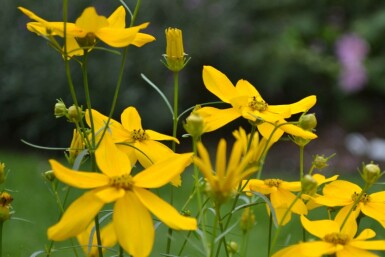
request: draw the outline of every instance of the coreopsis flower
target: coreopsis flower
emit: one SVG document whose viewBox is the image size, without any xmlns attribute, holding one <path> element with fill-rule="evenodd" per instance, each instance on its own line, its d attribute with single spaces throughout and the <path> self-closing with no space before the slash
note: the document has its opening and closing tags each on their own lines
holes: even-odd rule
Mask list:
<svg viewBox="0 0 385 257">
<path fill-rule="evenodd" d="M 317 137 L 314 133 L 305 130 L 293 124 L 288 124 L 285 119 L 291 117 L 291 115 L 307 111 L 316 103 L 316 96 L 311 96 L 307 97 L 295 103 L 286 105 L 269 105 L 261 96 L 255 87 L 245 80 L 239 80 L 235 87 L 231 82 L 226 75 L 222 73 L 218 70 L 210 66 L 204 66 L 203 71 L 203 80 L 206 88 L 225 103 L 231 104 L 231 107 L 226 109 L 219 109 L 212 107 L 203 107 L 197 111 L 204 119 L 207 124 L 207 132 L 215 130 L 240 117 L 243 117 L 256 123 L 259 131 L 264 137 L 268 138 L 272 135 L 271 141 L 277 141 L 282 135 L 285 132 L 292 135 L 302 137 L 306 139 L 313 139 Z M 273 135 L 273 132 L 277 125 L 278 128 Z"/>
<path fill-rule="evenodd" d="M 376 234 L 372 229 L 365 229 L 356 237 L 357 227 L 348 223 L 343 229 L 340 228 L 341 224 L 333 220 L 321 220 L 311 221 L 301 215 L 301 222 L 303 227 L 312 235 L 320 239 L 318 240 L 301 243 L 287 247 L 275 253 L 272 257 L 319 257 L 328 255 L 332 255 L 338 257 L 349 257 L 353 256 L 366 257 L 375 257 L 377 255 L 367 250 L 385 250 L 385 240 L 366 240 L 373 238 Z"/>
<path fill-rule="evenodd" d="M 306 215 L 308 212 L 307 208 L 305 204 L 301 198 L 297 198 L 293 192 L 297 192 L 301 191 L 301 182 L 297 181 L 293 182 L 289 182 L 278 179 L 267 179 L 263 180 L 255 179 L 251 179 L 248 181 L 244 181 L 244 183 L 248 183 L 244 187 L 244 191 L 249 192 L 258 192 L 269 196 L 271 203 L 277 218 L 279 224 L 283 226 L 287 224 L 291 219 L 291 214 L 294 213 L 301 215 Z M 295 201 L 294 206 L 293 204 L 289 210 L 290 205 Z"/>
<path fill-rule="evenodd" d="M 238 187 L 241 181 L 256 171 L 257 167 L 249 165 L 252 156 L 252 152 L 244 156 L 242 154 L 242 146 L 240 141 L 236 141 L 233 146 L 231 154 L 228 163 L 226 156 L 227 147 L 225 139 L 221 139 L 218 144 L 216 158 L 215 169 L 213 168 L 208 151 L 200 141 L 197 145 L 199 156 L 194 158 L 194 164 L 198 167 L 205 178 L 207 183 L 208 191 L 216 203 L 220 204 L 224 202 L 236 193 Z"/>
<path fill-rule="evenodd" d="M 197 226 L 196 219 L 180 215 L 177 210 L 153 193 L 149 189 L 161 187 L 167 183 L 174 177 L 180 174 L 192 162 L 192 153 L 176 154 L 155 164 L 134 176 L 131 174 L 131 163 L 128 157 L 116 147 L 109 133 L 106 133 L 95 153 L 97 164 L 102 173 L 70 170 L 54 160 L 50 160 L 51 167 L 55 174 L 56 178 L 64 183 L 77 188 L 90 189 L 71 204 L 67 209 L 58 223 L 48 229 L 48 239 L 58 241 L 74 237 L 85 231 L 93 221 L 97 213 L 102 209 L 105 204 L 114 203 L 112 222 L 117 240 L 124 250 L 136 257 L 144 257 L 150 254 L 154 240 L 154 225 L 150 212 L 165 224 L 170 227 L 177 230 L 195 230 Z"/>
<path fill-rule="evenodd" d="M 121 123 L 111 119 L 108 126 L 111 131 L 112 137 L 114 142 L 119 144 L 119 149 L 126 152 L 133 164 L 138 160 L 143 167 L 149 167 L 154 163 L 168 155 L 173 153 L 171 149 L 158 141 L 168 140 L 179 143 L 179 140 L 173 137 L 159 133 L 149 129 L 143 129 L 140 116 L 135 107 L 128 107 L 121 113 Z M 95 110 L 92 110 L 92 115 L 95 131 L 99 131 L 105 127 L 108 117 Z M 91 126 L 89 114 L 87 111 L 86 119 L 89 126 Z"/>
<path fill-rule="evenodd" d="M 95 224 L 91 223 L 86 230 L 77 235 L 77 239 L 79 243 L 87 257 L 99 257 L 97 238 L 96 237 Z M 113 247 L 117 243 L 117 239 L 115 231 L 114 224 L 110 223 L 103 227 L 100 232 L 100 236 L 104 252 L 106 248 Z"/>
<path fill-rule="evenodd" d="M 233 135 L 237 141 L 240 141 L 242 146 L 242 151 L 243 155 L 245 155 L 249 152 L 253 152 L 251 154 L 252 156 L 251 163 L 255 163 L 255 164 L 259 165 L 262 160 L 271 146 L 274 142 L 270 141 L 263 137 L 261 139 L 258 133 L 255 133 L 251 142 L 252 143 L 249 143 L 251 134 L 246 134 L 246 131 L 241 127 L 237 130 L 233 131 Z"/>
<path fill-rule="evenodd" d="M 353 209 L 351 215 L 354 219 L 362 212 L 363 214 L 376 220 L 385 228 L 385 191 L 370 194 L 364 193 L 360 200 L 359 199 L 358 205 L 354 208 L 354 203 L 357 199 L 357 197 L 361 194 L 362 190 L 359 186 L 351 182 L 342 180 L 336 180 L 326 185 L 323 189 L 323 195 L 318 197 L 314 199 L 315 202 L 322 205 L 331 207 L 342 206 L 342 207 L 337 214 L 335 220 L 340 220 L 338 219 L 344 220 L 351 209 Z"/>
<path fill-rule="evenodd" d="M 164 56 L 166 62 L 165 63 L 168 69 L 174 72 L 177 72 L 184 68 L 186 64 L 186 58 L 187 54 L 184 51 L 182 32 L 180 29 L 174 28 L 168 28 L 165 30 L 166 40 L 166 53 Z"/>
<path fill-rule="evenodd" d="M 147 27 L 149 23 L 144 23 L 140 25 L 126 28 L 125 19 L 126 13 L 124 7 L 120 6 L 107 18 L 104 16 L 98 15 L 94 7 L 87 7 L 75 23 L 66 22 L 66 30 L 64 33 L 64 22 L 50 22 L 41 18 L 32 12 L 22 7 L 18 7 L 22 12 L 34 21 L 27 24 L 28 30 L 44 37 L 58 36 L 62 37 L 66 36 L 66 42 L 68 56 L 79 55 L 83 55 L 85 50 L 88 51 L 95 45 L 98 38 L 109 46 L 119 48 L 127 46 L 131 44 L 140 47 L 156 39 L 153 36 L 138 32 Z"/>
</svg>

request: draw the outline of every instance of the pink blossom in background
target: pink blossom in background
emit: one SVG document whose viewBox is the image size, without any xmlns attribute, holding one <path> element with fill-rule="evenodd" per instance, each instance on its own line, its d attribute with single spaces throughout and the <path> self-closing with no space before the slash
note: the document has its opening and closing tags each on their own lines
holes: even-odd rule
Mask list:
<svg viewBox="0 0 385 257">
<path fill-rule="evenodd" d="M 336 41 L 336 54 L 341 64 L 341 71 L 339 80 L 339 84 L 344 92 L 354 92 L 359 90 L 363 88 L 367 81 L 367 77 L 366 70 L 363 64 L 364 61 L 368 52 L 368 45 L 364 39 L 354 34 L 346 34 Z"/>
</svg>

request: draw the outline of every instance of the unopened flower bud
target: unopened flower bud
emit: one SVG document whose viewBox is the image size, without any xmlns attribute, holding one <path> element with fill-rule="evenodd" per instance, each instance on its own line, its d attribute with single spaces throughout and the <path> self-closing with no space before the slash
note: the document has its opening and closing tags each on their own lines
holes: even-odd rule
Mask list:
<svg viewBox="0 0 385 257">
<path fill-rule="evenodd" d="M 298 125 L 303 129 L 308 131 L 312 131 L 316 126 L 317 124 L 317 120 L 315 114 L 305 114 L 300 117 Z"/>
<path fill-rule="evenodd" d="M 67 160 L 71 165 L 73 165 L 77 157 L 80 153 L 85 147 L 85 143 L 84 145 L 83 139 L 81 135 L 78 131 L 79 130 L 74 129 L 73 133 L 73 137 L 69 148 L 68 150 L 69 154 L 65 153 Z"/>
<path fill-rule="evenodd" d="M 169 70 L 176 72 L 177 72 L 183 69 L 186 64 L 188 60 L 186 62 L 186 55 L 184 52 L 182 33 L 183 32 L 179 29 L 173 28 L 169 28 L 165 30 L 166 38 L 166 53 L 164 56 L 166 62 L 165 64 Z"/>
<path fill-rule="evenodd" d="M 311 175 L 307 174 L 302 178 L 301 183 L 302 193 L 304 194 L 311 195 L 315 194 L 315 193 L 317 189 L 317 182 Z"/>
<path fill-rule="evenodd" d="M 56 118 L 58 118 L 63 117 L 67 115 L 67 111 L 68 111 L 64 102 L 60 99 L 58 99 L 56 104 L 55 105 L 54 110 L 54 114 Z"/>
<path fill-rule="evenodd" d="M 5 179 L 5 164 L 0 162 L 0 184 L 4 183 Z"/>
<path fill-rule="evenodd" d="M 231 241 L 227 243 L 227 249 L 230 255 L 231 254 L 236 254 L 238 250 L 239 246 L 238 248 L 238 243 L 234 241 Z"/>
<path fill-rule="evenodd" d="M 242 214 L 240 222 L 240 228 L 241 230 L 244 234 L 251 230 L 255 223 L 255 216 L 251 208 L 250 207 L 246 207 L 248 208 L 245 208 Z"/>
<path fill-rule="evenodd" d="M 379 165 L 371 163 L 369 164 L 363 165 L 363 169 L 361 175 L 367 184 L 371 184 L 370 185 L 374 183 L 382 176 L 381 171 Z"/>
<path fill-rule="evenodd" d="M 43 173 L 44 177 L 44 178 L 51 182 L 55 180 L 56 177 L 55 176 L 53 170 L 49 170 Z"/>
<path fill-rule="evenodd" d="M 185 122 L 184 127 L 187 133 L 189 133 L 193 138 L 197 138 L 201 136 L 203 134 L 204 122 L 202 117 L 197 113 L 193 111 L 186 119 L 186 124 Z"/>
<path fill-rule="evenodd" d="M 320 170 L 328 166 L 328 160 L 329 160 L 331 156 L 327 158 L 326 158 L 322 155 L 323 156 L 319 155 L 316 155 L 313 160 L 312 164 L 316 169 Z"/>
<path fill-rule="evenodd" d="M 81 107 L 77 107 L 74 105 L 73 105 L 68 108 L 68 112 L 67 117 L 69 121 L 74 123 L 76 122 L 80 122 L 80 121 L 83 117 L 83 112 Z"/>
<path fill-rule="evenodd" d="M 6 192 L 2 192 L 0 195 L 0 223 L 1 223 L 9 219 L 10 219 L 10 205 L 13 200 L 13 198 L 10 194 Z"/>
</svg>

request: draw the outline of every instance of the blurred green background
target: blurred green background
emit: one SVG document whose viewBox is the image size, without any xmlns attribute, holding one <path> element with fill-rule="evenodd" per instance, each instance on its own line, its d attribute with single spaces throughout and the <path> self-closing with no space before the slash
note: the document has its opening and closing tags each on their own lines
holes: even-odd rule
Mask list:
<svg viewBox="0 0 385 257">
<path fill-rule="evenodd" d="M 166 106 L 158 95 L 140 76 L 142 72 L 172 99 L 172 76 L 160 61 L 165 51 L 164 31 L 168 26 L 183 29 L 185 51 L 192 58 L 180 78 L 180 111 L 199 103 L 218 100 L 204 88 L 201 74 L 203 65 L 212 65 L 227 75 L 234 84 L 240 79 L 245 79 L 254 84 L 269 104 L 291 103 L 311 94 L 317 95 L 317 106 L 311 110 L 318 115 L 320 139 L 309 147 L 335 152 L 334 144 L 348 132 L 359 131 L 370 137 L 385 137 L 384 129 L 385 95 L 385 45 L 382 40 L 385 29 L 385 2 L 372 0 L 362 1 L 357 0 L 311 1 L 300 0 L 220 1 L 209 0 L 149 1 L 144 0 L 136 23 L 151 22 L 146 32 L 155 36 L 157 40 L 141 48 L 130 47 L 124 80 L 114 118 L 118 119 L 122 110 L 130 105 L 135 106 L 141 114 L 144 127 L 171 134 L 171 117 Z M 20 246 L 20 252 L 8 252 L 8 256 L 28 256 L 32 250 L 42 249 L 47 226 L 55 222 L 56 208 L 48 187 L 40 175 L 48 168 L 47 158 L 58 156 L 57 152 L 38 151 L 20 142 L 20 138 L 38 145 L 58 147 L 68 147 L 72 136 L 72 125 L 63 119 L 55 119 L 52 111 L 57 99 L 62 98 L 69 107 L 72 103 L 65 77 L 63 61 L 59 55 L 48 46 L 45 40 L 26 30 L 25 24 L 30 20 L 15 7 L 22 6 L 51 21 L 61 20 L 62 4 L 59 0 L 39 1 L 16 0 L 2 2 L 0 21 L 0 127 L 0 161 L 5 162 L 11 171 L 9 187 L 17 191 L 15 205 L 17 216 L 31 221 L 27 227 L 23 221 L 12 221 L 14 229 L 7 230 L 10 245 L 15 249 Z M 119 57 L 106 52 L 92 51 L 90 58 L 90 79 L 93 107 L 103 113 L 108 112 L 113 95 L 119 64 Z M 107 16 L 119 5 L 119 1 L 70 1 L 70 21 L 74 21 L 86 6 L 94 5 L 99 13 Z M 284 145 L 276 156 L 282 160 L 277 168 L 295 169 L 297 161 L 281 155 L 294 149 Z M 84 104 L 81 75 L 77 63 L 72 63 L 74 81 L 80 97 L 80 102 Z M 236 123 L 220 130 L 224 135 L 240 125 Z M 25 155 L 25 153 L 39 152 L 45 156 Z M 133 8 L 135 1 L 127 1 L 128 6 Z M 358 159 L 352 166 L 356 167 L 362 160 Z M 23 230 L 27 237 L 18 237 Z M 22 151 L 23 155 L 15 154 L 14 150 Z M 21 195 L 31 196 L 25 200 Z M 344 45 L 338 44 L 347 38 Z"/>
</svg>

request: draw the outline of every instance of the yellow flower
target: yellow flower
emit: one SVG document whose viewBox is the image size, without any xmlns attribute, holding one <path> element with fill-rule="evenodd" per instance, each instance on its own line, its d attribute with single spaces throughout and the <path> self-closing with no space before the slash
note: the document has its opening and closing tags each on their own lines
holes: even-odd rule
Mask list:
<svg viewBox="0 0 385 257">
<path fill-rule="evenodd" d="M 272 137 L 272 141 L 276 141 L 281 137 L 284 132 L 307 139 L 313 139 L 317 137 L 313 132 L 306 131 L 299 127 L 292 124 L 286 124 L 285 119 L 291 117 L 291 115 L 309 110 L 316 102 L 316 96 L 311 96 L 307 97 L 295 103 L 286 105 L 269 105 L 261 96 L 254 86 L 245 80 L 239 80 L 235 87 L 225 75 L 216 69 L 210 66 L 204 66 L 203 71 L 203 78 L 206 88 L 224 102 L 229 104 L 233 107 L 225 109 L 219 109 L 212 107 L 204 107 L 196 111 L 207 121 L 207 131 L 213 131 L 242 116 L 247 119 L 256 122 L 259 131 L 264 137 L 269 138 L 276 126 L 280 126 Z"/>
<path fill-rule="evenodd" d="M 138 257 L 144 257 L 150 254 L 154 240 L 154 227 L 150 211 L 169 227 L 178 230 L 194 230 L 198 227 L 195 219 L 183 216 L 175 209 L 148 189 L 161 187 L 167 183 L 174 177 L 180 174 L 192 161 L 192 153 L 180 154 L 175 154 L 171 157 L 157 163 L 134 176 L 130 174 L 131 170 L 131 164 L 126 154 L 117 149 L 110 136 L 107 132 L 95 153 L 98 166 L 102 173 L 95 173 L 68 169 L 54 160 L 49 161 L 57 179 L 73 187 L 84 189 L 91 189 L 82 195 L 69 206 L 58 223 L 48 229 L 48 236 L 49 240 L 61 241 L 78 235 L 88 228 L 96 215 L 105 204 L 115 202 L 112 219 L 114 230 L 119 243 L 128 254 Z"/>
<path fill-rule="evenodd" d="M 236 141 L 233 146 L 229 161 L 227 164 L 226 153 L 227 149 L 225 140 L 221 139 L 218 145 L 216 157 L 215 170 L 213 169 L 208 152 L 200 141 L 197 145 L 199 156 L 194 158 L 194 164 L 198 167 L 205 178 L 211 194 L 217 203 L 222 203 L 224 202 L 235 193 L 241 181 L 256 171 L 256 167 L 250 167 L 249 163 L 252 157 L 253 157 L 251 153 L 244 156 L 242 154 L 242 146 L 240 141 Z"/>
<path fill-rule="evenodd" d="M 350 257 L 354 256 L 365 257 L 375 257 L 377 255 L 366 250 L 385 250 L 385 240 L 377 240 L 365 241 L 368 239 L 372 238 L 376 235 L 374 231 L 370 229 L 364 229 L 356 238 L 355 236 L 358 228 L 340 229 L 340 223 L 332 220 L 323 220 L 311 221 L 302 216 L 301 217 L 301 221 L 303 226 L 308 232 L 322 240 L 316 241 L 312 241 L 296 244 L 283 249 L 274 254 L 272 257 L 320 257 L 326 255 L 334 255 L 338 257 Z"/>
<path fill-rule="evenodd" d="M 323 196 L 320 196 L 314 199 L 315 202 L 322 205 L 332 207 L 339 206 L 343 206 L 341 210 L 338 213 L 335 219 L 338 220 L 344 220 L 348 213 L 350 209 L 352 209 L 354 202 L 362 191 L 362 189 L 357 185 L 348 181 L 341 180 L 337 180 L 327 185 L 323 188 Z M 355 218 L 362 212 L 363 214 L 376 220 L 385 228 L 385 191 L 368 194 L 365 193 L 359 202 L 357 206 L 353 211 L 351 215 Z"/>
<path fill-rule="evenodd" d="M 69 149 L 67 149 L 68 153 L 69 154 L 65 153 L 67 159 L 70 164 L 73 165 L 77 157 L 85 147 L 85 144 L 81 135 L 77 130 L 78 129 L 74 129 L 73 132 L 73 136 Z"/>
<path fill-rule="evenodd" d="M 77 234 L 77 239 L 85 254 L 89 257 L 99 257 L 96 234 L 94 223 L 90 223 L 87 229 L 78 235 Z M 100 232 L 102 245 L 103 245 L 103 252 L 106 248 L 113 247 L 117 243 L 117 239 L 115 231 L 114 224 L 110 223 L 102 228 Z"/>
<path fill-rule="evenodd" d="M 186 55 L 184 52 L 182 32 L 180 29 L 173 28 L 169 28 L 165 30 L 167 44 L 166 45 L 166 53 L 164 57 L 166 61 L 166 66 L 172 71 L 177 72 L 184 68 L 184 67 L 186 63 Z"/>
<path fill-rule="evenodd" d="M 270 196 L 270 200 L 275 212 L 279 224 L 284 225 L 288 223 L 291 219 L 291 212 L 302 215 L 306 215 L 308 211 L 302 199 L 297 199 L 294 205 L 288 210 L 290 205 L 296 200 L 296 195 L 291 192 L 297 192 L 301 191 L 301 182 L 287 182 L 280 179 L 267 179 L 263 180 L 255 179 L 250 179 L 247 184 L 244 188 L 244 191 L 252 191 L 261 193 Z M 245 184 L 248 181 L 244 181 Z"/>
<path fill-rule="evenodd" d="M 154 36 L 138 32 L 147 27 L 149 23 L 144 23 L 138 26 L 127 28 L 125 28 L 125 17 L 126 13 L 124 7 L 121 6 L 116 9 L 112 15 L 107 18 L 103 16 L 98 15 L 94 7 L 90 7 L 86 8 L 78 19 L 73 23 L 67 22 L 66 27 L 66 33 L 64 31 L 64 22 L 50 22 L 41 18 L 32 12 L 22 7 L 18 7 L 20 11 L 36 22 L 30 22 L 26 25 L 29 30 L 45 37 L 56 36 L 64 37 L 64 33 L 66 36 L 67 51 L 69 56 L 78 55 L 83 55 L 84 50 L 89 50 L 96 44 L 96 37 L 110 46 L 119 48 L 127 46 L 131 44 L 140 47 L 149 42 L 155 40 Z"/>
</svg>

